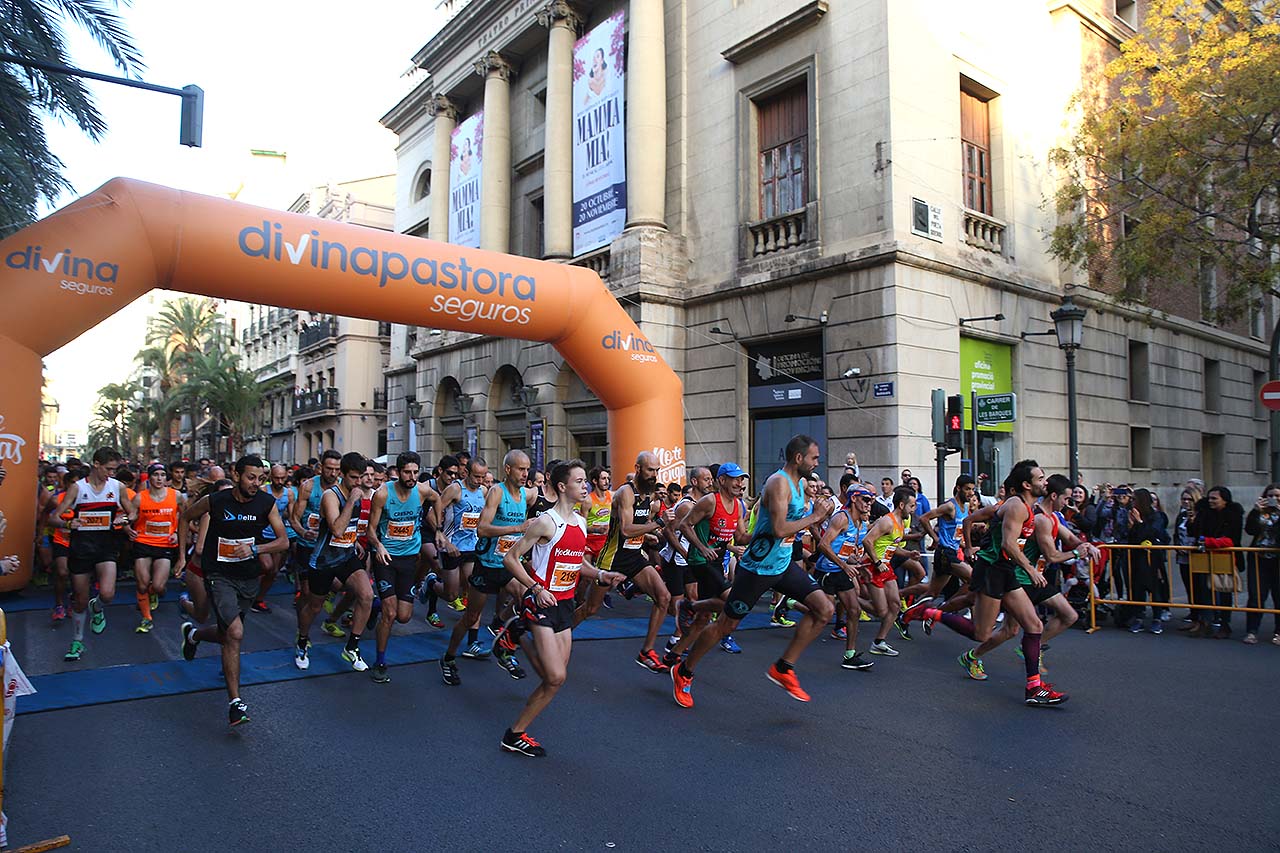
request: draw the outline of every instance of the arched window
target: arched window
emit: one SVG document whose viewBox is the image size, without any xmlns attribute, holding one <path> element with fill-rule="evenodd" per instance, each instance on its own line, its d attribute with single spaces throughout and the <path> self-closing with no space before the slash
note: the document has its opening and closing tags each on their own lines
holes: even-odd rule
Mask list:
<svg viewBox="0 0 1280 853">
<path fill-rule="evenodd" d="M 413 186 L 412 197 L 414 202 L 418 202 L 425 199 L 430 195 L 431 189 L 431 181 L 432 171 L 429 165 L 424 165 L 421 169 L 414 182 Z"/>
</svg>

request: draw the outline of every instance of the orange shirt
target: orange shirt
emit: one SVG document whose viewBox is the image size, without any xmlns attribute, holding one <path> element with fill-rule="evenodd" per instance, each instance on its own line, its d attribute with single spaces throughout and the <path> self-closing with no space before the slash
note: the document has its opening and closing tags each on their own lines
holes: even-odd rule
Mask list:
<svg viewBox="0 0 1280 853">
<path fill-rule="evenodd" d="M 158 501 L 154 499 L 149 489 L 141 493 L 138 516 L 134 523 L 138 543 L 161 548 L 174 547 L 178 521 L 178 494 L 173 488 L 166 488 L 163 497 Z"/>
</svg>

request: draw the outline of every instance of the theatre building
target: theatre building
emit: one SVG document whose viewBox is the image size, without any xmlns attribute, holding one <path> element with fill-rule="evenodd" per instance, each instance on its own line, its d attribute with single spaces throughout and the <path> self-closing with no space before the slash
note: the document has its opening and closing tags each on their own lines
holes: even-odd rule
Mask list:
<svg viewBox="0 0 1280 853">
<path fill-rule="evenodd" d="M 854 449 L 867 477 L 932 466 L 930 392 L 1016 395 L 1016 419 L 979 429 L 976 466 L 998 481 L 1016 459 L 1032 455 L 1054 471 L 1067 468 L 1066 372 L 1055 336 L 1048 318 L 1068 294 L 1087 311 L 1078 358 L 1082 476 L 1169 489 L 1192 475 L 1250 490 L 1263 482 L 1268 450 L 1262 409 L 1256 402 L 1274 310 L 1268 300 L 1236 325 L 1216 326 L 1201 315 L 1217 296 L 1210 268 L 1150 309 L 1118 305 L 1104 286 L 1049 256 L 1046 234 L 1055 225 L 1049 152 L 1061 142 L 1071 97 L 1137 29 L 1141 4 L 1122 0 L 1035 2 L 896 0 L 621 0 L 594 2 L 470 0 L 413 57 L 422 81 L 381 119 L 399 137 L 395 230 L 434 239 L 588 267 L 598 273 L 684 382 L 687 458 L 691 464 L 736 460 L 759 481 L 779 463 L 781 443 L 800 430 L 821 439 L 832 476 Z M 388 453 L 412 446 L 429 458 L 465 448 L 495 459 L 511 448 L 532 448 L 535 460 L 576 455 L 594 463 L 607 458 L 605 410 L 550 346 L 520 341 L 514 324 L 510 340 L 404 325 L 393 329 L 388 376 Z"/>
</svg>

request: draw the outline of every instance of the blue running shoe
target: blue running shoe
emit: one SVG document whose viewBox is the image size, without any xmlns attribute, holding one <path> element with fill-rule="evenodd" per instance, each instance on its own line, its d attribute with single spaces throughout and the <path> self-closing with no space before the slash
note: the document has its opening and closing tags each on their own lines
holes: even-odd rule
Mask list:
<svg viewBox="0 0 1280 853">
<path fill-rule="evenodd" d="M 739 654 L 743 651 L 732 635 L 724 637 L 720 642 L 720 647 L 724 652 L 732 654 Z"/>
</svg>

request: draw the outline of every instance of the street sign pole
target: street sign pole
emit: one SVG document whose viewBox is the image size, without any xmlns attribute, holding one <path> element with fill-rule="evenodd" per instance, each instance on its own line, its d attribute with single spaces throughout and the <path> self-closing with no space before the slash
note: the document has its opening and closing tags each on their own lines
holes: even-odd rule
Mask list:
<svg viewBox="0 0 1280 853">
<path fill-rule="evenodd" d="M 979 474 L 980 464 L 978 456 L 979 445 L 977 411 L 976 407 L 977 393 L 971 390 L 970 410 L 971 426 L 971 434 L 970 438 L 971 444 L 972 473 L 975 483 L 975 487 L 980 493 Z"/>
</svg>

